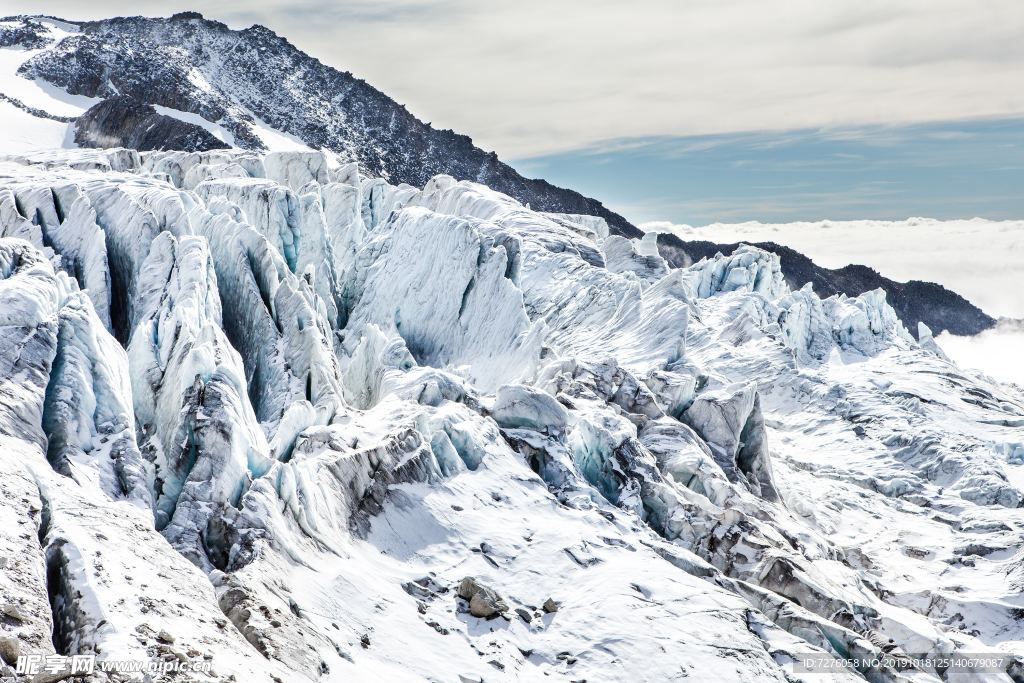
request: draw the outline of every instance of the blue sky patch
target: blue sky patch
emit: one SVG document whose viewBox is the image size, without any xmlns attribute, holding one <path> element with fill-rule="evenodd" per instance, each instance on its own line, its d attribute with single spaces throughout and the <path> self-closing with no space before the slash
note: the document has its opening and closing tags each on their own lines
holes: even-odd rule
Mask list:
<svg viewBox="0 0 1024 683">
<path fill-rule="evenodd" d="M 1000 118 L 895 126 L 743 133 L 686 137 L 666 137 L 618 140 L 586 149 L 512 161 L 513 166 L 528 177 L 539 177 L 597 198 L 635 223 L 659 219 L 694 225 L 753 220 L 772 222 L 830 219 L 901 219 L 909 217 L 1010 219 L 1024 217 L 1024 118 Z"/>
</svg>

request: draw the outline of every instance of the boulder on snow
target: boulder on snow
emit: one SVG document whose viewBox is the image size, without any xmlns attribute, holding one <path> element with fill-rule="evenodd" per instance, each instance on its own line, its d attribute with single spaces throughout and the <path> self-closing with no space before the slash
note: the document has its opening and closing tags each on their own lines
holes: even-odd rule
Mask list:
<svg viewBox="0 0 1024 683">
<path fill-rule="evenodd" d="M 458 596 L 469 602 L 469 610 L 472 615 L 479 618 L 492 618 L 508 612 L 509 606 L 496 591 L 482 584 L 474 577 L 464 577 L 459 586 Z"/>
<path fill-rule="evenodd" d="M 553 613 L 558 611 L 560 606 L 556 601 L 549 597 L 542 606 L 544 612 L 549 613 Z"/>
<path fill-rule="evenodd" d="M 17 637 L 9 636 L 0 636 L 0 660 L 12 666 L 15 665 L 20 654 L 20 642 Z"/>
</svg>

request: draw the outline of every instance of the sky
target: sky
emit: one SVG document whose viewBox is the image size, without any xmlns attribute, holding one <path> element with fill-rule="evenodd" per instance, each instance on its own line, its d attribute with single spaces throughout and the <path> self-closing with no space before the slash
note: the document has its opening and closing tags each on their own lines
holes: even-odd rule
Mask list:
<svg viewBox="0 0 1024 683">
<path fill-rule="evenodd" d="M 430 0 L 220 0 L 216 3 L 143 0 L 3 0 L 3 13 L 48 13 L 74 20 L 122 14 L 165 15 L 188 8 L 239 29 L 261 22 L 322 61 L 364 78 L 437 127 L 456 129 L 524 172 L 597 196 L 635 222 L 658 219 L 690 223 L 762 217 L 768 220 L 869 217 L 1024 217 L 1024 199 L 1008 191 L 1022 184 L 1021 135 L 1024 124 L 1024 3 L 1019 0 L 764 0 Z"/>
<path fill-rule="evenodd" d="M 1013 117 L 916 124 L 720 134 L 707 136 L 642 138 L 623 141 L 616 147 L 597 146 L 515 162 L 521 172 L 571 186 L 602 201 L 637 223 L 660 220 L 697 225 L 751 221 L 774 223 L 809 220 L 900 219 L 922 216 L 943 219 L 966 218 L 1014 219 L 1024 217 L 1024 118 Z"/>
</svg>

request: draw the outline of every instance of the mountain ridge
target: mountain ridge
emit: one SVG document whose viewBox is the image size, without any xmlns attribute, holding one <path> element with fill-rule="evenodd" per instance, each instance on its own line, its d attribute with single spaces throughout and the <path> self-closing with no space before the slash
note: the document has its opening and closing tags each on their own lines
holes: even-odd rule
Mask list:
<svg viewBox="0 0 1024 683">
<path fill-rule="evenodd" d="M 20 75 L 39 79 L 99 101 L 77 118 L 75 139 L 84 146 L 199 151 L 230 145 L 253 151 L 267 150 L 263 124 L 313 149 L 321 149 L 360 164 L 361 172 L 420 188 L 438 173 L 485 184 L 541 211 L 598 216 L 607 222 L 611 233 L 629 238 L 642 238 L 643 232 L 599 201 L 540 179 L 527 179 L 492 153 L 479 149 L 468 136 L 421 121 L 404 106 L 351 72 L 330 67 L 260 23 L 237 30 L 197 12 L 181 12 L 168 17 L 124 17 L 78 22 L 45 16 L 82 32 L 49 44 L 40 17 L 21 15 L 4 21 L 23 21 L 23 26 L 8 29 L 4 43 L 50 47 L 20 66 Z M 996 325 L 993 318 L 958 294 L 931 284 L 899 283 L 864 270 L 831 271 L 806 261 L 798 252 L 785 252 L 781 268 L 793 287 L 811 281 L 823 297 L 839 291 L 852 296 L 881 286 L 912 333 L 923 320 L 935 333 L 975 334 Z M 658 237 L 658 248 L 671 264 L 686 263 L 685 252 L 712 256 L 715 251 L 666 233 Z M 190 122 L 154 112 L 140 113 L 153 105 L 196 117 Z"/>
<path fill-rule="evenodd" d="M 227 69 L 229 75 L 244 75 L 244 85 L 232 91 L 254 115 L 280 131 L 296 136 L 312 148 L 338 152 L 367 172 L 393 182 L 421 186 L 439 172 L 487 184 L 539 210 L 598 215 L 618 232 L 635 238 L 643 234 L 626 219 L 595 200 L 540 179 L 528 179 L 498 159 L 497 154 L 474 147 L 471 137 L 423 122 L 402 105 L 351 72 L 337 69 L 300 50 L 285 38 L 259 23 L 238 31 L 193 11 L 167 17 L 124 17 L 78 22 L 52 17 L 45 18 L 79 27 L 83 34 L 62 39 L 65 47 L 49 59 L 44 52 L 21 67 L 21 73 L 65 88 L 69 93 L 103 98 L 118 95 L 195 114 L 229 129 L 238 148 L 265 151 L 245 112 L 231 106 L 231 99 L 216 96 L 226 81 L 208 83 L 213 88 L 204 99 L 187 79 L 203 66 Z M 229 59 L 218 60 L 212 43 L 225 38 L 232 40 Z M 281 80 L 281 73 L 303 74 L 305 91 L 290 79 Z M 260 69 L 245 69 L 243 56 L 260 58 Z M 167 53 L 186 62 L 157 61 Z M 18 15 L 4 20 L 33 20 L 31 15 Z M 208 61 L 187 61 L 197 54 Z M 346 125 L 357 118 L 360 126 Z"/>
</svg>

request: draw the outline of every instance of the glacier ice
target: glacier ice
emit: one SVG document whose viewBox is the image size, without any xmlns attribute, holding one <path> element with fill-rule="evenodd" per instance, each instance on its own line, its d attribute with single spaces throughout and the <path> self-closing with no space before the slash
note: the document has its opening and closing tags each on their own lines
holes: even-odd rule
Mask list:
<svg viewBox="0 0 1024 683">
<path fill-rule="evenodd" d="M 756 495 L 771 500 L 777 499 L 778 494 L 774 485 L 759 394 L 752 383 L 745 386 L 732 386 L 705 392 L 696 397 L 683 416 L 683 421 L 695 429 L 710 449 L 716 461 L 731 481 L 741 481 Z"/>
<path fill-rule="evenodd" d="M 683 673 L 698 680 L 797 680 L 797 655 L 833 657 L 1004 651 L 1010 668 L 983 680 L 1010 680 L 1024 646 L 1019 607 L 1022 490 L 1019 429 L 1024 423 L 1024 393 L 955 367 L 926 333 L 913 341 L 879 291 L 821 299 L 811 286 L 790 290 L 774 255 L 749 246 L 675 270 L 657 254 L 655 240 L 614 237 L 600 218 L 536 212 L 480 184 L 438 176 L 421 189 L 364 176 L 353 163 L 335 167 L 320 153 L 81 151 L 25 155 L 0 162 L 0 550 L 15 561 L 0 601 L 21 616 L 0 626 L 25 651 L 97 652 L 101 657 L 212 656 L 218 674 L 242 680 L 346 680 L 378 676 L 417 680 L 669 678 Z M 455 598 L 465 576 L 500 593 L 508 619 L 480 620 Z M 882 669 L 849 673 L 850 680 L 942 680 L 942 671 Z"/>
<path fill-rule="evenodd" d="M 236 505 L 254 476 L 263 475 L 270 466 L 269 446 L 248 397 L 242 360 L 222 331 L 222 315 L 214 266 L 206 241 L 192 235 L 176 239 L 170 232 L 162 232 L 154 239 L 138 280 L 137 306 L 140 318 L 127 347 L 133 368 L 135 412 L 156 469 L 155 526 L 187 557 L 202 566 L 207 560 L 201 538 L 211 515 L 219 506 Z"/>
<path fill-rule="evenodd" d="M 561 435 L 565 433 L 569 418 L 568 412 L 551 394 L 527 386 L 506 384 L 499 388 L 496 393 L 494 403 L 490 410 L 491 417 L 501 426 L 507 428 L 524 428 L 547 434 Z"/>
</svg>

